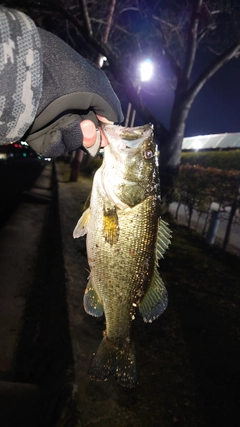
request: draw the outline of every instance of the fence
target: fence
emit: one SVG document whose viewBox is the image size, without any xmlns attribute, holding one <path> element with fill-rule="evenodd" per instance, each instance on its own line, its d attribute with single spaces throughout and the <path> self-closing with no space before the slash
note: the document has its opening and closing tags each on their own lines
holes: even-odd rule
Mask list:
<svg viewBox="0 0 240 427">
<path fill-rule="evenodd" d="M 233 224 L 236 230 L 240 229 L 239 209 L 240 205 L 240 198 L 239 194 L 240 186 L 240 172 L 233 170 L 222 170 L 214 168 L 207 168 L 197 165 L 191 165 L 187 164 L 181 166 L 178 177 L 175 182 L 174 190 L 172 196 L 172 201 L 175 202 L 171 205 L 171 209 L 177 220 L 181 214 L 181 220 L 185 218 L 188 228 L 194 228 L 199 232 L 206 236 L 208 232 L 208 241 L 211 245 L 214 241 L 214 236 L 218 224 L 224 223 L 224 227 L 220 227 L 225 230 L 222 246 L 226 250 L 229 240 Z M 210 234 L 210 228 L 212 228 L 212 237 Z"/>
</svg>

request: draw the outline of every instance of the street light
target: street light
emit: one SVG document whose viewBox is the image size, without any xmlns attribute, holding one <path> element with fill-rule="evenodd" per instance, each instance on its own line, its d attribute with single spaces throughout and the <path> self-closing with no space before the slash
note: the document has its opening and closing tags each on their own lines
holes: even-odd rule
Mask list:
<svg viewBox="0 0 240 427">
<path fill-rule="evenodd" d="M 139 67 L 140 71 L 140 79 L 137 90 L 138 95 L 141 89 L 141 82 L 147 81 L 151 78 L 153 71 L 153 65 L 151 59 L 147 59 L 141 63 Z M 132 110 L 132 114 L 131 122 L 129 127 L 133 127 L 135 121 L 136 111 L 134 108 L 133 111 L 132 109 L 132 105 L 129 101 L 125 122 L 125 127 L 127 127 L 130 119 L 131 111 Z"/>
<path fill-rule="evenodd" d="M 153 67 L 152 62 L 150 59 L 146 59 L 145 61 L 140 64 L 140 69 L 141 81 L 147 81 L 151 79 L 153 71 Z"/>
</svg>

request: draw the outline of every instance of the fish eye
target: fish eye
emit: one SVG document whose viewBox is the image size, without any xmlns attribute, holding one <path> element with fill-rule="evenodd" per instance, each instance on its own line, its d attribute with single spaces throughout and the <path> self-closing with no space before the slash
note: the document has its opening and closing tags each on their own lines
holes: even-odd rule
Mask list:
<svg viewBox="0 0 240 427">
<path fill-rule="evenodd" d="M 146 151 L 145 149 L 144 155 L 145 159 L 152 159 L 154 154 L 153 155 L 153 151 L 151 149 L 147 149 Z"/>
</svg>

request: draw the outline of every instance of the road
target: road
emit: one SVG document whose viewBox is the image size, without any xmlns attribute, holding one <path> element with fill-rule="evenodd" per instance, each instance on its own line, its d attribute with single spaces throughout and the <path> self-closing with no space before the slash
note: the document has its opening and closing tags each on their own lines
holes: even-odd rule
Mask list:
<svg viewBox="0 0 240 427">
<path fill-rule="evenodd" d="M 34 159 L 28 158 L 26 159 L 11 159 L 11 161 L 0 161 L 0 228 L 3 226 L 9 216 L 20 202 L 22 195 L 23 191 L 29 190 L 36 179 L 38 177 L 44 166 L 44 162 L 36 158 Z"/>
<path fill-rule="evenodd" d="M 22 379 L 17 378 L 17 363 L 18 347 L 21 342 L 20 338 L 22 334 L 23 322 L 29 296 L 32 291 L 36 268 L 39 256 L 39 249 L 44 229 L 45 218 L 49 210 L 49 202 L 51 198 L 51 164 L 43 168 L 43 162 L 35 160 L 25 160 L 8 165 L 1 162 L 0 167 L 1 184 L 0 189 L 1 204 L 0 249 L 0 269 L 1 273 L 0 290 L 0 399 L 1 427 L 12 427 L 20 424 L 26 427 L 38 427 L 40 422 L 41 402 L 41 391 L 38 385 Z M 30 188 L 34 181 L 34 186 Z"/>
</svg>

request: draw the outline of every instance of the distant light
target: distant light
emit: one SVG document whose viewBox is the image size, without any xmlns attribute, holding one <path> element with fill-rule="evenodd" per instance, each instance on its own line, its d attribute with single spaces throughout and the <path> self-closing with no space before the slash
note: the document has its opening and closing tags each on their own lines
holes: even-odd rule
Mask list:
<svg viewBox="0 0 240 427">
<path fill-rule="evenodd" d="M 106 61 L 107 63 L 107 57 L 105 56 L 101 56 L 99 61 L 99 65 L 101 69 Z"/>
<path fill-rule="evenodd" d="M 197 151 L 198 150 L 202 148 L 202 141 L 198 139 L 194 140 L 194 141 L 192 145 L 193 149 Z"/>
<path fill-rule="evenodd" d="M 151 60 L 150 59 L 146 59 L 145 61 L 140 64 L 140 67 L 141 81 L 147 81 L 151 79 L 153 71 L 153 65 Z"/>
</svg>

